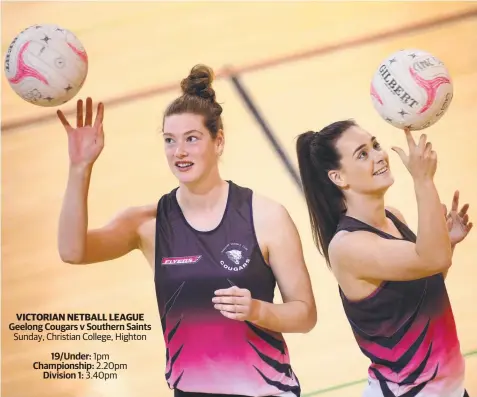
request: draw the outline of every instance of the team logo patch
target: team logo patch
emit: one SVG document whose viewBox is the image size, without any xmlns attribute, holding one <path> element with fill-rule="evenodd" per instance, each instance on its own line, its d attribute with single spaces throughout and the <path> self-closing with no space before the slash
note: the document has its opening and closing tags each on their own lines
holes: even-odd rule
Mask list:
<svg viewBox="0 0 477 397">
<path fill-rule="evenodd" d="M 221 251 L 223 258 L 220 262 L 221 266 L 225 269 L 230 271 L 237 272 L 245 269 L 248 265 L 250 261 L 248 257 L 248 248 L 241 244 L 237 243 L 230 243 Z"/>
<path fill-rule="evenodd" d="M 197 255 L 195 256 L 174 257 L 166 257 L 162 258 L 162 260 L 161 264 L 164 265 L 177 265 L 188 264 L 192 264 L 196 263 L 201 259 L 202 255 Z"/>
</svg>

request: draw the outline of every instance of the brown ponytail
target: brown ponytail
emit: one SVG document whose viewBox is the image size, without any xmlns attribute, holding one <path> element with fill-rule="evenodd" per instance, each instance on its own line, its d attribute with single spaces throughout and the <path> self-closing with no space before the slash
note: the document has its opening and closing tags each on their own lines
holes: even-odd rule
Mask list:
<svg viewBox="0 0 477 397">
<path fill-rule="evenodd" d="M 334 122 L 318 132 L 309 131 L 299 135 L 296 145 L 296 150 L 301 180 L 307 205 L 314 242 L 319 251 L 325 258 L 329 267 L 330 265 L 328 250 L 331 241 L 336 231 L 340 219 L 346 208 L 343 192 L 328 178 L 328 171 L 340 168 L 340 156 L 335 144 L 345 130 L 357 124 L 352 120 Z"/>
</svg>

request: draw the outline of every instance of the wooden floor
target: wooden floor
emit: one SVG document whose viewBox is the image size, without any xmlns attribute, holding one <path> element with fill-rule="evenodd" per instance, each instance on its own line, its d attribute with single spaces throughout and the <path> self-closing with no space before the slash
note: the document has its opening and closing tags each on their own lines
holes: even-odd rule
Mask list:
<svg viewBox="0 0 477 397">
<path fill-rule="evenodd" d="M 57 222 L 66 181 L 67 161 L 66 137 L 58 121 L 52 120 L 7 131 L 2 136 L 2 397 L 170 397 L 163 375 L 165 355 L 150 269 L 138 252 L 109 263 L 81 267 L 62 264 L 56 250 Z M 24 26 L 53 21 L 75 32 L 88 50 L 91 72 L 81 94 L 105 101 L 160 85 L 178 82 L 196 62 L 206 63 L 217 69 L 227 65 L 241 66 L 399 28 L 477 8 L 477 3 L 398 3 L 267 3 L 107 3 L 80 2 L 2 3 L 2 60 L 9 42 Z M 474 17 L 337 51 L 244 73 L 241 78 L 294 162 L 294 136 L 308 129 L 317 129 L 336 119 L 353 117 L 379 137 L 385 147 L 405 144 L 402 134 L 383 123 L 372 108 L 368 95 L 370 77 L 381 59 L 397 49 L 411 47 L 424 48 L 443 59 L 451 71 L 455 86 L 455 98 L 446 116 L 428 132 L 440 159 L 436 180 L 443 200 L 449 205 L 454 189 L 460 189 L 462 199 L 471 204 L 470 217 L 477 219 L 476 157 L 477 137 L 477 54 L 475 50 L 477 21 Z M 319 325 L 308 335 L 287 335 L 293 364 L 306 396 L 349 397 L 360 396 L 364 383 L 352 383 L 366 377 L 367 361 L 356 347 L 338 299 L 336 284 L 313 246 L 304 201 L 280 161 L 229 81 L 221 78 L 214 84 L 220 101 L 224 103 L 227 145 L 222 166 L 222 176 L 278 199 L 288 208 L 300 231 L 316 295 L 319 312 Z M 178 90 L 107 107 L 105 119 L 106 147 L 94 170 L 89 201 L 90 226 L 100 225 L 125 206 L 154 202 L 176 184 L 164 160 L 158 131 L 164 106 L 177 94 Z M 16 321 L 15 314 L 28 312 L 143 312 L 153 328 L 146 342 L 113 343 L 89 342 L 15 342 L 7 324 Z M 467 353 L 467 387 L 471 395 L 477 395 L 477 326 L 476 250 L 477 234 L 475 230 L 455 253 L 455 261 L 447 282 L 453 306 L 463 353 Z M 33 361 L 51 362 L 51 352 L 78 352 L 108 353 L 112 362 L 127 365 L 114 380 L 43 380 L 41 371 L 32 370 Z M 411 224 L 416 225 L 416 209 L 411 180 L 399 160 L 392 152 L 391 159 L 397 181 L 389 194 L 389 204 L 399 207 Z M 27 118 L 54 114 L 55 109 L 36 108 L 18 99 L 2 77 L 2 126 Z"/>
</svg>

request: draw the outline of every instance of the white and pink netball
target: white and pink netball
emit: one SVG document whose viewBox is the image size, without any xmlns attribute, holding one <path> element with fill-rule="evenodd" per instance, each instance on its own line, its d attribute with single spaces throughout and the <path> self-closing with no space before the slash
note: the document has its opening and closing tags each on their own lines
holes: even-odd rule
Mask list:
<svg viewBox="0 0 477 397">
<path fill-rule="evenodd" d="M 49 24 L 40 24 L 27 27 L 15 37 L 8 48 L 5 59 L 4 68 L 6 77 L 13 91 L 26 101 L 39 106 L 51 107 L 60 105 L 72 99 L 81 89 L 86 79 L 88 72 L 88 58 L 84 47 L 77 37 L 70 31 L 57 25 Z"/>
<path fill-rule="evenodd" d="M 429 127 L 441 119 L 448 109 L 453 98 L 453 84 L 449 71 L 441 60 L 428 52 L 416 49 L 405 49 L 396 52 L 383 60 L 375 72 L 371 82 L 370 93 L 373 106 L 381 117 L 388 123 L 400 129 L 408 127 L 412 130 L 421 130 Z"/>
</svg>

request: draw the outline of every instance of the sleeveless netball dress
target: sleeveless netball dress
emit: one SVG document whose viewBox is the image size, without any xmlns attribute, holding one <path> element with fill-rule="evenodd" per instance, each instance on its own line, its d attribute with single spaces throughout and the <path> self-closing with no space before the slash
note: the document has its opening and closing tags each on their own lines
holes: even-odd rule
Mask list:
<svg viewBox="0 0 477 397">
<path fill-rule="evenodd" d="M 251 323 L 228 319 L 215 309 L 212 299 L 216 290 L 235 286 L 248 289 L 254 299 L 273 302 L 276 281 L 270 268 L 265 262 L 258 244 L 254 228 L 252 209 L 252 191 L 229 181 L 229 192 L 225 211 L 221 222 L 214 230 L 203 232 L 195 230 L 186 220 L 178 204 L 176 197 L 177 188 L 162 197 L 158 204 L 156 234 L 155 286 L 166 349 L 166 361 L 165 378 L 170 388 L 188 392 L 250 396 L 300 396 L 299 382 L 290 365 L 289 353 L 282 334 L 263 329 Z"/>
<path fill-rule="evenodd" d="M 465 364 L 461 352 L 453 315 L 442 273 L 433 276 L 411 281 L 384 281 L 378 289 L 365 299 L 354 301 L 348 300 L 340 287 L 339 291 L 345 312 L 359 347 L 363 353 L 371 362 L 368 373 L 368 385 L 365 390 L 364 397 L 464 397 L 464 382 Z M 383 238 L 392 239 L 396 238 L 356 219 L 344 215 L 338 227 L 338 231 L 344 230 L 352 232 L 361 230 L 376 234 Z M 405 240 L 416 243 L 416 236 L 409 228 L 391 213 L 387 210 L 387 215 L 393 222 Z"/>
</svg>

